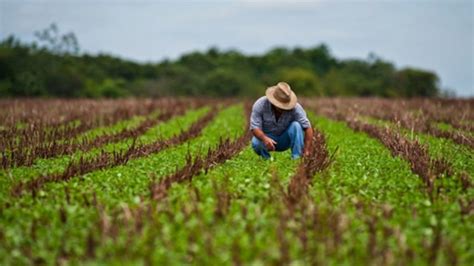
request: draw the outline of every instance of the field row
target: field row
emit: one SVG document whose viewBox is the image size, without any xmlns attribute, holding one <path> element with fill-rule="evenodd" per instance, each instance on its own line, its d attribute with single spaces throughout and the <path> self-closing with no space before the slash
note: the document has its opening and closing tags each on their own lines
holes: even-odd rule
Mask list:
<svg viewBox="0 0 474 266">
<path fill-rule="evenodd" d="M 56 263 L 87 261 L 92 262 L 141 262 L 175 264 L 187 263 L 206 264 L 214 263 L 237 264 L 337 263 L 366 264 L 466 264 L 474 260 L 472 244 L 474 228 L 473 151 L 470 146 L 447 138 L 434 137 L 430 131 L 408 129 L 394 119 L 343 109 L 339 103 L 330 103 L 335 111 L 322 111 L 323 104 L 310 102 L 305 105 L 316 132 L 311 157 L 303 160 L 289 160 L 289 153 L 274 154 L 274 160 L 260 160 L 249 146 L 248 117 L 249 107 L 241 104 L 222 107 L 212 104 L 197 105 L 163 119 L 133 135 L 127 135 L 91 148 L 34 160 L 30 165 L 17 166 L 11 165 L 1 172 L 0 257 L 5 264 Z M 124 131 L 112 125 L 101 134 L 108 135 Z M 469 136 L 469 125 L 455 129 Z M 136 122 L 128 130 L 140 124 Z M 463 120 L 458 123 L 470 125 Z"/>
</svg>

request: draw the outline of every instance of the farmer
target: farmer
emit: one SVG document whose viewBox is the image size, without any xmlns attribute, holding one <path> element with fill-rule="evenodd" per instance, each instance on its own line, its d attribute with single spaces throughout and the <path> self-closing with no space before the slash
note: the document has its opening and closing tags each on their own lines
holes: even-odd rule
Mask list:
<svg viewBox="0 0 474 266">
<path fill-rule="evenodd" d="M 279 82 L 277 85 L 267 88 L 266 95 L 258 99 L 253 105 L 250 120 L 250 129 L 254 136 L 252 139 L 252 147 L 257 154 L 266 159 L 270 158 L 269 151 L 284 151 L 291 148 L 291 155 L 292 159 L 297 159 L 303 156 L 308 156 L 311 148 L 311 140 L 313 136 L 313 130 L 305 112 L 301 105 L 297 101 L 297 97 L 286 82 Z"/>
</svg>

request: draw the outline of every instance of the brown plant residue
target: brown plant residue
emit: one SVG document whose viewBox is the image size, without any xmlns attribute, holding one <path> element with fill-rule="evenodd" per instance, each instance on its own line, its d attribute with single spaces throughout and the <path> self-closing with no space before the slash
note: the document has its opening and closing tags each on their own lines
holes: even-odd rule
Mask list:
<svg viewBox="0 0 474 266">
<path fill-rule="evenodd" d="M 408 140 L 399 133 L 394 132 L 388 128 L 383 128 L 356 120 L 352 120 L 348 122 L 349 127 L 357 131 L 362 131 L 366 133 L 370 136 L 376 138 L 390 150 L 393 156 L 398 156 L 404 158 L 410 165 L 412 171 L 416 174 L 421 177 L 431 199 L 435 196 L 436 192 L 435 187 L 435 180 L 445 174 L 452 174 L 453 172 L 450 163 L 443 159 L 434 159 L 429 155 L 428 148 L 416 140 Z"/>
<path fill-rule="evenodd" d="M 98 112 L 94 109 L 88 109 L 75 118 L 80 121 L 78 126 L 73 124 L 56 125 L 52 122 L 48 123 L 42 120 L 37 121 L 33 120 L 24 128 L 20 129 L 15 126 L 12 126 L 0 132 L 1 137 L 0 146 L 1 153 L 0 162 L 2 168 L 7 168 L 32 165 L 37 158 L 50 158 L 64 155 L 68 155 L 80 150 L 87 151 L 105 144 L 118 142 L 124 139 L 136 137 L 142 134 L 151 127 L 160 122 L 168 120 L 174 116 L 183 114 L 186 109 L 199 107 L 212 102 L 208 101 L 175 100 L 167 99 L 169 100 L 143 101 L 134 101 L 121 103 L 117 103 L 113 112 L 108 109 L 101 106 Z M 136 127 L 131 129 L 126 128 L 119 132 L 112 134 L 104 134 L 95 138 L 74 139 L 74 136 L 89 129 L 102 125 L 109 125 L 113 123 L 139 115 L 150 116 L 151 113 L 160 109 L 160 113 L 156 118 L 149 117 Z M 55 108 L 66 108 L 61 105 Z M 54 121 L 55 117 L 49 118 Z"/>
<path fill-rule="evenodd" d="M 191 180 L 197 174 L 202 171 L 206 172 L 215 166 L 222 163 L 231 158 L 243 149 L 247 144 L 250 139 L 251 134 L 249 130 L 247 130 L 249 122 L 249 111 L 250 107 L 247 103 L 245 110 L 246 110 L 247 123 L 245 127 L 244 134 L 240 137 L 233 141 L 229 139 L 221 140 L 217 147 L 214 149 L 209 148 L 206 155 L 198 156 L 194 159 L 188 154 L 186 159 L 186 163 L 184 167 L 175 171 L 174 173 L 165 177 L 158 183 L 152 183 L 150 186 L 151 198 L 155 200 L 161 200 L 166 197 L 168 191 L 172 184 Z"/>
<path fill-rule="evenodd" d="M 458 144 L 464 145 L 474 150 L 474 137 L 468 133 L 474 131 L 474 100 L 461 100 L 463 99 L 451 100 L 434 99 L 430 100 L 424 99 L 393 100 L 374 98 L 352 98 L 348 99 L 338 98 L 323 98 L 319 99 L 306 100 L 305 104 L 312 107 L 320 114 L 338 120 L 353 119 L 359 116 L 366 116 L 393 122 L 411 131 L 425 133 L 438 137 L 449 139 Z M 442 130 L 436 126 L 437 123 L 445 123 L 450 125 L 456 130 Z"/>
<path fill-rule="evenodd" d="M 311 152 L 309 157 L 304 157 L 301 163 L 300 163 L 296 172 L 291 179 L 288 188 L 285 198 L 288 206 L 295 206 L 306 194 L 311 181 L 315 174 L 327 168 L 331 162 L 331 158 L 329 157 L 329 153 L 326 146 L 325 136 L 320 131 L 316 130 L 312 141 Z"/>
<path fill-rule="evenodd" d="M 86 158 L 82 157 L 76 161 L 71 161 L 63 172 L 46 176 L 39 176 L 27 182 L 22 182 L 13 187 L 12 192 L 12 196 L 20 196 L 24 190 L 29 190 L 34 197 L 37 190 L 41 189 L 45 183 L 66 181 L 73 177 L 94 171 L 124 164 L 126 164 L 129 160 L 147 156 L 158 152 L 166 148 L 182 143 L 199 135 L 204 127 L 213 119 L 216 114 L 216 110 L 214 109 L 192 124 L 189 129 L 167 140 L 158 140 L 150 144 L 138 145 L 136 144 L 135 139 L 129 149 L 122 153 L 116 152 L 106 152 L 102 150 L 98 157 Z"/>
</svg>

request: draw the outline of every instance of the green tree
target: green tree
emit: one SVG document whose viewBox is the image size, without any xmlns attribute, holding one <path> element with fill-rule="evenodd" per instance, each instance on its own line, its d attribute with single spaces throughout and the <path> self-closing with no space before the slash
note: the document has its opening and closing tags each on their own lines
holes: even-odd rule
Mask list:
<svg viewBox="0 0 474 266">
<path fill-rule="evenodd" d="M 288 82 L 292 88 L 298 95 L 307 96 L 313 95 L 322 96 L 323 94 L 323 90 L 322 85 L 318 77 L 312 72 L 306 69 L 300 68 L 293 68 L 289 69 L 284 69 L 280 71 L 279 75 L 279 80 Z"/>
<path fill-rule="evenodd" d="M 70 54 L 77 55 L 79 52 L 79 44 L 77 39 L 74 33 L 72 32 L 61 34 L 58 27 L 54 22 L 50 26 L 42 30 L 35 32 L 35 35 L 42 46 L 47 50 L 51 52 L 59 55 Z"/>
<path fill-rule="evenodd" d="M 398 92 L 398 95 L 406 97 L 413 97 L 417 96 L 426 97 L 431 97 L 439 95 L 439 86 L 438 88 L 439 79 L 436 74 L 429 72 L 415 69 L 411 68 L 406 68 L 397 72 L 395 76 L 395 85 Z"/>
<path fill-rule="evenodd" d="M 281 80 L 287 80 L 299 95 L 359 96 L 408 97 L 422 96 L 429 97 L 441 95 L 436 74 L 428 71 L 410 68 L 398 71 L 393 64 L 372 54 L 365 60 L 338 60 L 332 56 L 328 47 L 324 44 L 308 48 L 297 47 L 292 49 L 277 47 L 262 55 L 245 55 L 236 50 L 223 50 L 213 47 L 203 52 L 196 51 L 186 54 L 175 60 L 165 60 L 159 63 L 149 63 L 143 64 L 104 54 L 95 55 L 79 54 L 78 41 L 73 33 L 62 34 L 56 25 L 52 24 L 46 29 L 36 32 L 37 42 L 23 43 L 12 36 L 0 41 L 0 96 L 11 96 L 16 97 L 29 96 L 92 97 L 120 97 L 129 95 L 148 96 L 182 95 L 191 96 L 207 95 L 212 96 L 249 96 L 254 97 L 262 94 L 267 86 L 272 85 Z"/>
<path fill-rule="evenodd" d="M 203 85 L 205 89 L 206 95 L 217 96 L 229 97 L 238 95 L 242 95 L 242 92 L 246 90 L 246 87 L 252 86 L 248 78 L 245 77 L 245 75 L 239 74 L 231 70 L 227 69 L 217 69 L 212 72 L 206 77 Z"/>
</svg>

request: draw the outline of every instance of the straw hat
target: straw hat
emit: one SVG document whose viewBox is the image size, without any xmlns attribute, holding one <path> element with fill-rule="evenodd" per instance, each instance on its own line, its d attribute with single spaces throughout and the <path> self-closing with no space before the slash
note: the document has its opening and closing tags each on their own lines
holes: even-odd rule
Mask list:
<svg viewBox="0 0 474 266">
<path fill-rule="evenodd" d="M 277 107 L 281 109 L 288 110 L 290 110 L 294 108 L 297 102 L 297 98 L 295 94 L 291 89 L 290 85 L 285 82 L 279 82 L 277 85 L 273 86 L 267 88 L 266 92 L 266 96 L 271 103 Z"/>
</svg>

